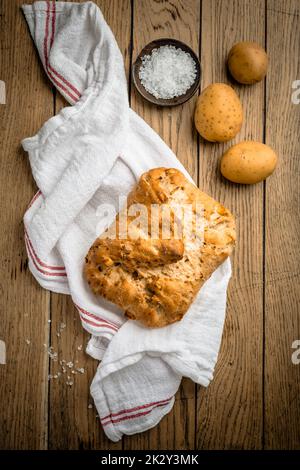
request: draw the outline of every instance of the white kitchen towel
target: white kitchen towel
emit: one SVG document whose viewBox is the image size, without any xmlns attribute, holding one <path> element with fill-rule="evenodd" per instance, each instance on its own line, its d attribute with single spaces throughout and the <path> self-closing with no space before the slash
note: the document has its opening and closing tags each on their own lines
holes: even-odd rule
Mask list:
<svg viewBox="0 0 300 470">
<path fill-rule="evenodd" d="M 225 262 L 207 282 L 182 322 L 160 329 L 147 329 L 132 321 L 127 321 L 117 307 L 93 295 L 83 277 L 84 257 L 93 241 L 113 219 L 114 215 L 107 216 L 107 208 L 113 206 L 117 212 L 124 203 L 124 199 L 141 174 L 151 168 L 161 166 L 177 168 L 191 179 L 170 149 L 150 127 L 130 109 L 127 96 L 127 88 L 122 56 L 112 33 L 97 6 L 91 2 L 81 4 L 49 1 L 40 1 L 22 8 L 45 70 L 50 80 L 72 106 L 65 108 L 46 122 L 36 136 L 23 140 L 23 148 L 28 151 L 32 172 L 39 189 L 24 216 L 25 238 L 31 272 L 42 286 L 53 291 L 70 294 L 79 312 L 84 328 L 93 335 L 87 350 L 94 357 L 103 360 L 99 366 L 91 388 L 106 434 L 113 440 L 119 440 L 123 433 L 132 434 L 152 427 L 171 409 L 182 374 L 206 386 L 211 379 L 219 348 L 225 312 L 227 282 L 230 276 L 230 261 Z"/>
<path fill-rule="evenodd" d="M 231 272 L 229 259 L 213 273 L 203 287 L 187 313 L 180 322 L 158 329 L 150 329 L 131 321 L 127 322 L 112 339 L 108 346 L 91 385 L 91 390 L 104 430 L 111 440 L 118 441 L 123 434 L 133 434 L 155 426 L 162 416 L 170 410 L 174 401 L 173 397 L 180 383 L 181 376 L 188 377 L 200 385 L 207 386 L 212 378 L 221 340 L 226 304 L 226 291 Z M 100 341 L 95 338 L 94 343 Z"/>
</svg>

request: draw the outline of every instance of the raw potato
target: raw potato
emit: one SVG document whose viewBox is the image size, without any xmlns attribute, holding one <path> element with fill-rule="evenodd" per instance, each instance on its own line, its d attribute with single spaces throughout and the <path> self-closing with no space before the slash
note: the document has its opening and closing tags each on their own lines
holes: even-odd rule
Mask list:
<svg viewBox="0 0 300 470">
<path fill-rule="evenodd" d="M 273 150 L 268 146 L 259 142 L 249 141 L 244 141 L 233 146 L 224 153 L 221 160 L 221 172 L 223 176 L 232 182 L 246 184 L 251 184 L 259 182 L 267 178 L 275 169 L 277 162 L 277 156 Z"/>
<path fill-rule="evenodd" d="M 197 101 L 195 113 L 195 126 L 202 137 L 207 140 L 213 142 L 223 142 L 228 141 L 235 137 L 240 130 L 242 125 L 243 117 L 242 105 L 238 97 L 233 88 L 223 83 L 216 83 L 210 85 L 202 92 Z"/>
<path fill-rule="evenodd" d="M 267 72 L 268 58 L 264 49 L 258 44 L 254 42 L 240 42 L 233 46 L 229 53 L 228 60 L 228 67 L 231 74 L 239 83 L 246 84 L 253 84 L 262 80 L 265 76 Z"/>
</svg>

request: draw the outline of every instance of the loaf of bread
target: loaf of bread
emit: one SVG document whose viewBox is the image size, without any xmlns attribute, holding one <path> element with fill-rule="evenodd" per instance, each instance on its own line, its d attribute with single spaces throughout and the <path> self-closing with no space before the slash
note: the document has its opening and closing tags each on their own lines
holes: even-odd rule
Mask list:
<svg viewBox="0 0 300 470">
<path fill-rule="evenodd" d="M 201 287 L 219 265 L 231 254 L 235 241 L 235 225 L 233 217 L 227 209 L 187 180 L 182 173 L 175 169 L 155 168 L 142 175 L 138 183 L 128 197 L 127 206 L 117 216 L 114 224 L 97 239 L 88 251 L 84 270 L 87 281 L 93 292 L 116 304 L 123 309 L 126 316 L 131 319 L 137 320 L 149 327 L 161 327 L 180 320 L 187 311 Z M 191 208 L 192 222 L 187 223 L 179 208 Z M 125 235 L 119 221 L 124 221 L 124 216 L 127 223 L 127 230 Z M 130 209 L 141 207 L 145 208 L 137 213 Z M 164 230 L 169 224 L 169 230 L 167 238 Z M 156 231 L 153 236 L 153 220 L 155 221 Z M 168 212 L 168 225 L 164 222 Z"/>
</svg>

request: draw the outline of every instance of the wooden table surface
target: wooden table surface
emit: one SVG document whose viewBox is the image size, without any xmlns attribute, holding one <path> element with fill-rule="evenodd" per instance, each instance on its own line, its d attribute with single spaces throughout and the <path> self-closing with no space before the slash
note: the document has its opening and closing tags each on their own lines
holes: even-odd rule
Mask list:
<svg viewBox="0 0 300 470">
<path fill-rule="evenodd" d="M 42 124 L 67 104 L 51 86 L 43 71 L 20 8 L 24 0 L 0 0 L 1 60 L 0 79 L 6 83 L 6 105 L 0 105 L 1 120 L 0 221 L 1 230 L 0 337 L 7 346 L 7 365 L 0 365 L 0 449 L 267 449 L 300 448 L 300 366 L 292 362 L 293 342 L 300 339 L 299 278 L 299 163 L 300 159 L 299 132 L 300 105 L 292 104 L 292 82 L 300 78 L 300 1 L 295 0 L 97 0 L 122 50 L 129 80 L 132 62 L 143 46 L 155 38 L 174 37 L 189 44 L 200 57 L 202 68 L 201 90 L 212 82 L 225 82 L 233 85 L 242 100 L 245 118 L 242 129 L 233 143 L 246 139 L 262 141 L 272 146 L 279 155 L 279 167 L 267 181 L 252 186 L 234 185 L 221 178 L 218 166 L 220 156 L 231 144 L 209 144 L 198 137 L 193 125 L 193 112 L 197 97 L 173 109 L 160 109 L 143 101 L 129 84 L 131 105 L 166 141 L 193 176 L 199 187 L 228 206 L 236 216 L 239 240 L 233 257 L 233 276 L 229 288 L 227 313 L 221 349 L 214 379 L 207 390 L 183 379 L 173 410 L 154 429 L 113 444 L 105 437 L 94 408 L 90 408 L 89 386 L 98 364 L 77 347 L 86 344 L 88 336 L 83 330 L 70 297 L 51 293 L 40 288 L 28 270 L 23 234 L 23 214 L 36 189 L 32 178 L 27 155 L 20 146 L 21 139 L 36 133 Z M 270 61 L 267 80 L 253 86 L 242 86 L 232 82 L 226 71 L 225 60 L 230 47 L 239 40 L 254 40 L 266 47 Z M 44 345 L 53 346 L 60 359 L 75 361 L 86 373 L 75 375 L 73 387 L 61 379 L 48 380 L 48 374 L 55 374 L 59 363 L 50 360 Z M 57 336 L 62 321 L 67 327 Z"/>
</svg>

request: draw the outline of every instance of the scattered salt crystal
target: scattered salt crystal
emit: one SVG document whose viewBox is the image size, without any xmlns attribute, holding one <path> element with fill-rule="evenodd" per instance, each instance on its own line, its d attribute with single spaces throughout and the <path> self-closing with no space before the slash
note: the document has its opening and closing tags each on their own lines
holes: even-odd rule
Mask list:
<svg viewBox="0 0 300 470">
<path fill-rule="evenodd" d="M 51 323 L 51 319 L 50 320 L 49 318 L 48 323 Z"/>
<path fill-rule="evenodd" d="M 57 361 L 58 357 L 56 356 L 58 356 L 57 352 L 55 352 L 53 347 L 52 346 L 48 348 L 48 354 L 51 360 L 56 361 Z"/>
<path fill-rule="evenodd" d="M 79 345 L 77 348 L 78 351 L 81 351 L 82 349 L 82 345 Z"/>
<path fill-rule="evenodd" d="M 93 406 L 92 404 L 88 404 L 88 408 L 90 409 L 94 407 Z"/>
<path fill-rule="evenodd" d="M 25 340 L 27 345 L 28 345 L 32 342 L 28 339 Z"/>
<path fill-rule="evenodd" d="M 70 361 L 66 363 L 67 367 L 69 367 L 71 369 L 73 366 L 74 365 L 73 362 Z"/>
<path fill-rule="evenodd" d="M 151 55 L 144 55 L 142 58 L 142 64 L 139 71 L 139 77 L 142 84 L 148 92 L 157 98 L 170 99 L 185 94 L 188 89 L 192 86 L 196 78 L 196 65 L 194 60 L 189 53 L 185 52 L 181 49 L 170 45 L 165 45 L 157 49 L 153 49 Z"/>
<path fill-rule="evenodd" d="M 76 368 L 76 369 L 79 373 L 84 374 L 85 371 L 84 368 Z"/>
</svg>

